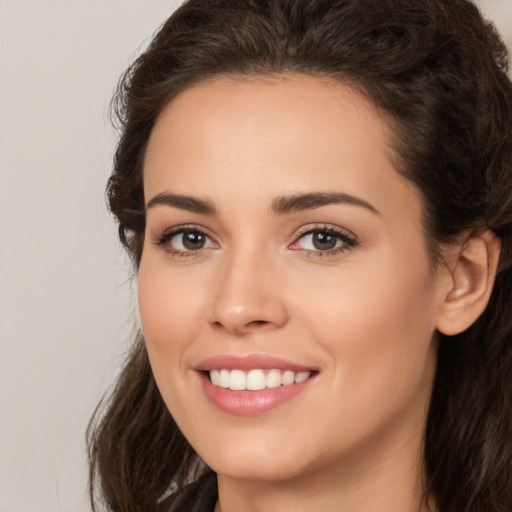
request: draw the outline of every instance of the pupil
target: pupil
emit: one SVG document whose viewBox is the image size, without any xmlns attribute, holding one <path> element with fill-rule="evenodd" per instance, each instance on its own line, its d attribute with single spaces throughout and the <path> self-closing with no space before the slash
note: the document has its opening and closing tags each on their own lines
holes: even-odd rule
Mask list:
<svg viewBox="0 0 512 512">
<path fill-rule="evenodd" d="M 184 234 L 183 240 L 183 244 L 186 249 L 190 250 L 194 250 L 201 249 L 204 245 L 205 241 L 205 237 L 201 233 L 195 232 L 188 232 Z"/>
<path fill-rule="evenodd" d="M 313 244 L 316 249 L 322 250 L 326 250 L 333 249 L 336 244 L 336 237 L 330 234 L 323 232 L 316 232 L 313 237 Z"/>
</svg>

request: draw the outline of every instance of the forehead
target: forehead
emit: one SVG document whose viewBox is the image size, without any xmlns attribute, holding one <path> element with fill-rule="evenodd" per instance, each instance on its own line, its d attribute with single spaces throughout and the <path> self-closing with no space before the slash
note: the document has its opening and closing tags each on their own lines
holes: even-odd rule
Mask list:
<svg viewBox="0 0 512 512">
<path fill-rule="evenodd" d="M 352 89 L 334 81 L 299 75 L 282 75 L 273 77 L 236 79 L 223 77 L 186 89 L 168 104 L 156 122 L 147 149 L 144 170 L 144 184 L 146 201 L 157 194 L 166 191 L 199 195 L 218 195 L 225 198 L 227 188 L 239 195 L 278 194 L 334 188 L 347 193 L 364 194 L 378 202 L 399 189 L 410 191 L 411 185 L 394 169 L 395 153 L 391 146 L 392 133 L 385 119 L 364 97 Z"/>
</svg>

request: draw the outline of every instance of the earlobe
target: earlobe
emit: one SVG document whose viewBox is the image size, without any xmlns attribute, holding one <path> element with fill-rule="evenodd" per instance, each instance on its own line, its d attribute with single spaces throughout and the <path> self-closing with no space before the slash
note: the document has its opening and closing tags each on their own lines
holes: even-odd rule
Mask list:
<svg viewBox="0 0 512 512">
<path fill-rule="evenodd" d="M 484 311 L 491 295 L 501 248 L 500 240 L 489 230 L 482 233 L 474 233 L 465 240 L 449 269 L 450 288 L 443 301 L 436 326 L 439 331 L 446 335 L 453 335 L 458 334 L 471 326 Z"/>
</svg>

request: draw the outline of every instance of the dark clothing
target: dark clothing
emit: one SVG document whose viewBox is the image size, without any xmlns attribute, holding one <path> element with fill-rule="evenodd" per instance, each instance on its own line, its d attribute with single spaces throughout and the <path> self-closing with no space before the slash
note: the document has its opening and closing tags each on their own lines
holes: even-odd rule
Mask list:
<svg viewBox="0 0 512 512">
<path fill-rule="evenodd" d="M 189 485 L 165 498 L 158 506 L 157 512 L 213 512 L 218 498 L 217 483 L 216 475 L 212 472 Z"/>
</svg>

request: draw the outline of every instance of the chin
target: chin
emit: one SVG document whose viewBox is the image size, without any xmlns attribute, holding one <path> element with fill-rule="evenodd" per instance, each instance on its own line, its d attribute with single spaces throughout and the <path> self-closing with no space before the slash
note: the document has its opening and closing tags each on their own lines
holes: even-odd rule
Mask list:
<svg viewBox="0 0 512 512">
<path fill-rule="evenodd" d="M 218 474 L 235 479 L 270 481 L 286 480 L 299 474 L 301 465 L 298 456 L 297 445 L 292 446 L 287 450 L 284 442 L 266 442 L 262 437 L 246 436 L 253 439 L 232 439 L 225 443 L 217 441 L 210 442 L 206 450 L 198 450 L 199 454 L 208 466 Z M 211 451 L 212 445 L 219 448 Z"/>
<path fill-rule="evenodd" d="M 292 464 L 281 459 L 277 460 L 275 456 L 273 457 L 259 457 L 247 458 L 244 460 L 232 460 L 229 458 L 213 461 L 210 467 L 218 474 L 232 479 L 258 481 L 273 482 L 288 480 L 298 476 L 297 465 L 296 461 Z M 238 459 L 242 459 L 239 455 Z"/>
</svg>

